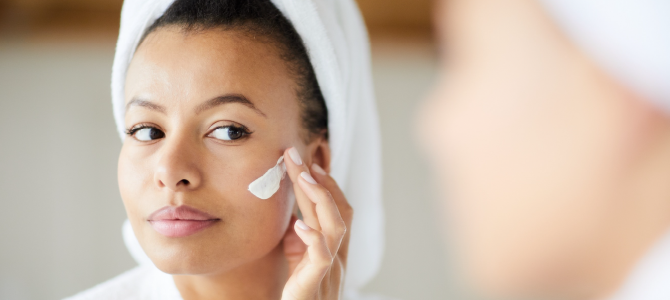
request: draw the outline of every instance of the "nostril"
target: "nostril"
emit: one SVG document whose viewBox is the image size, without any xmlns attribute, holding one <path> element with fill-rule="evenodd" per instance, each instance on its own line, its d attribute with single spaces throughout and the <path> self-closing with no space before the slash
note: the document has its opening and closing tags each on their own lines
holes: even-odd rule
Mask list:
<svg viewBox="0 0 670 300">
<path fill-rule="evenodd" d="M 182 179 L 182 180 L 178 182 L 184 185 L 189 185 L 189 181 L 185 179 Z"/>
</svg>

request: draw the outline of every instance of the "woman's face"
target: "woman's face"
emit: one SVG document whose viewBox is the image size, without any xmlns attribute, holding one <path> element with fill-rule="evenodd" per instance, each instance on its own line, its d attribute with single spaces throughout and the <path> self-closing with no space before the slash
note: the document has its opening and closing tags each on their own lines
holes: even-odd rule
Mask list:
<svg viewBox="0 0 670 300">
<path fill-rule="evenodd" d="M 618 86 L 562 35 L 535 0 L 498 1 L 476 0 L 443 1 L 437 17 L 439 35 L 442 42 L 442 72 L 431 98 L 425 105 L 420 119 L 424 143 L 437 165 L 439 181 L 444 188 L 446 219 L 464 258 L 464 264 L 475 282 L 489 291 L 506 294 L 544 292 L 571 284 L 580 294 L 603 283 L 588 282 L 584 287 L 576 283 L 615 259 L 611 246 L 616 244 L 617 232 L 626 232 L 626 209 L 631 201 L 625 201 L 635 161 L 646 145 L 653 112 Z"/>
<path fill-rule="evenodd" d="M 150 34 L 138 48 L 128 69 L 125 88 L 126 113 L 125 124 L 130 134 L 125 139 L 118 163 L 118 180 L 124 204 L 136 236 L 146 253 L 161 270 L 175 274 L 212 274 L 228 270 L 263 257 L 278 246 L 287 228 L 294 206 L 289 197 L 289 180 L 283 180 L 280 190 L 270 199 L 261 200 L 247 190 L 248 185 L 274 166 L 286 147 L 295 146 L 301 153 L 305 152 L 295 83 L 272 43 L 252 39 L 234 30 L 225 31 L 216 29 L 186 33 L 175 27 L 164 27 Z M 170 207 L 187 206 L 208 214 L 207 222 L 201 222 L 203 229 L 195 232 L 167 223 L 156 228 L 154 212 Z"/>
</svg>

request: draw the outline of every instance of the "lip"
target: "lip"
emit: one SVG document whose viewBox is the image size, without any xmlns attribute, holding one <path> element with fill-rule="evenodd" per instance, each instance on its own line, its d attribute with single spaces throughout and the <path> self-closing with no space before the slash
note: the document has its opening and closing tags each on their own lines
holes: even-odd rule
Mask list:
<svg viewBox="0 0 670 300">
<path fill-rule="evenodd" d="M 183 205 L 178 207 L 168 206 L 156 211 L 149 216 L 148 221 L 155 231 L 167 237 L 183 237 L 191 235 L 203 230 L 209 227 L 220 220 L 220 219 L 211 215 L 194 208 Z"/>
</svg>

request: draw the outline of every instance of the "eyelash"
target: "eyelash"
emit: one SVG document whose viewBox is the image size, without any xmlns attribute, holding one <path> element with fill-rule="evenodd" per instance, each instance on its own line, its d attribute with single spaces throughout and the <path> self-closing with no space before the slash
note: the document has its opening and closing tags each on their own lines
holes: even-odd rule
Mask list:
<svg viewBox="0 0 670 300">
<path fill-rule="evenodd" d="M 148 124 L 138 124 L 126 130 L 125 129 L 125 134 L 129 136 L 133 136 L 137 131 L 148 128 L 152 128 L 154 129 L 161 130 L 155 126 Z"/>
<path fill-rule="evenodd" d="M 230 141 L 223 141 L 222 139 L 222 142 L 233 142 L 248 138 L 253 132 L 249 130 L 246 126 L 239 124 L 229 124 L 231 125 L 227 125 L 219 126 L 211 130 L 207 133 L 207 137 L 214 133 L 217 129 L 228 128 L 230 128 L 242 131 L 243 135 L 243 136 L 238 139 Z"/>
<path fill-rule="evenodd" d="M 218 129 L 227 128 L 232 128 L 237 130 L 241 130 L 243 132 L 244 136 L 239 139 L 245 139 L 254 132 L 249 130 L 246 126 L 240 124 L 238 126 L 234 124 L 230 124 L 232 125 L 219 126 L 209 131 L 206 136 L 208 136 Z M 149 124 L 138 124 L 125 130 L 125 134 L 129 136 L 133 136 L 137 131 L 144 129 L 150 128 L 160 130 L 160 129 L 153 125 Z"/>
</svg>

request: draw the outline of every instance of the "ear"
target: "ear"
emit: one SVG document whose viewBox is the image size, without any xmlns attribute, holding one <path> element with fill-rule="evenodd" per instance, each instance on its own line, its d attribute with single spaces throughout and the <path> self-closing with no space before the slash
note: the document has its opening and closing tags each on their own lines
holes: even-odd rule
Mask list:
<svg viewBox="0 0 670 300">
<path fill-rule="evenodd" d="M 330 171 L 331 153 L 328 140 L 322 135 L 320 135 L 307 145 L 307 155 L 310 157 L 307 161 L 311 164 L 317 164 L 329 173 Z"/>
</svg>

